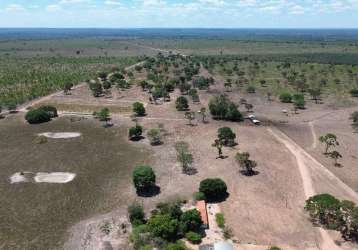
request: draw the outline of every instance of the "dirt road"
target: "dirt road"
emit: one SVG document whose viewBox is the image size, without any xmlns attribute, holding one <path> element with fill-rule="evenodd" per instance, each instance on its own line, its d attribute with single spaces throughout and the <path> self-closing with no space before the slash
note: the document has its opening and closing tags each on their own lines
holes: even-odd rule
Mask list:
<svg viewBox="0 0 358 250">
<path fill-rule="evenodd" d="M 356 202 L 358 201 L 358 194 L 343 182 L 331 172 L 316 160 L 290 138 L 282 132 L 275 128 L 268 128 L 268 131 L 280 142 L 285 145 L 290 152 L 295 156 L 300 173 L 301 174 L 304 191 L 306 198 L 308 198 L 318 193 L 326 192 Z M 337 246 L 329 235 L 328 232 L 321 228 L 319 230 L 322 240 L 320 244 L 322 250 L 340 250 L 341 248 Z M 320 188 L 319 192 L 316 191 Z"/>
</svg>

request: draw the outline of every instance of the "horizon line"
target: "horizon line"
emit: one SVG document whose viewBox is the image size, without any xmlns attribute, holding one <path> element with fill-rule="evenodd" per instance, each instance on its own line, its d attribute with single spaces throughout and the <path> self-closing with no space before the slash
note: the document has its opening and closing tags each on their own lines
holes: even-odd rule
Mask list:
<svg viewBox="0 0 358 250">
<path fill-rule="evenodd" d="M 212 29 L 216 29 L 229 30 L 238 29 L 247 30 L 251 29 L 270 30 L 282 30 L 286 29 L 290 30 L 313 30 L 317 29 L 326 30 L 358 30 L 358 27 L 45 27 L 41 26 L 37 27 L 1 27 L 0 25 L 0 29 L 208 29 L 206 30 Z"/>
</svg>

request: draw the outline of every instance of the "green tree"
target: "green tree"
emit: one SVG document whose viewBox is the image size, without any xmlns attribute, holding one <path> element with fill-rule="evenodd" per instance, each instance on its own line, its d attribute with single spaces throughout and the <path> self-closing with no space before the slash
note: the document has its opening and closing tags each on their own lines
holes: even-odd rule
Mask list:
<svg viewBox="0 0 358 250">
<path fill-rule="evenodd" d="M 101 71 L 97 73 L 98 78 L 99 78 L 103 81 L 105 81 L 106 80 L 108 75 L 107 72 Z"/>
<path fill-rule="evenodd" d="M 130 128 L 129 131 L 129 138 L 132 140 L 136 140 L 140 139 L 141 136 L 143 132 L 143 127 L 138 124 L 136 124 L 136 125 Z"/>
<path fill-rule="evenodd" d="M 256 90 L 255 86 L 254 86 L 250 85 L 252 86 L 248 86 L 246 90 L 248 94 L 249 93 L 255 93 L 256 91 Z"/>
<path fill-rule="evenodd" d="M 223 141 L 219 140 L 221 139 L 216 139 L 212 145 L 212 147 L 216 147 L 218 151 L 218 158 L 222 159 L 224 158 L 223 155 L 222 149 L 223 145 Z"/>
<path fill-rule="evenodd" d="M 47 105 L 43 105 L 45 106 L 40 106 L 38 109 L 42 110 L 48 113 L 52 119 L 53 118 L 58 117 L 58 115 L 57 108 L 53 106 Z"/>
<path fill-rule="evenodd" d="M 291 103 L 292 101 L 292 96 L 291 94 L 287 92 L 284 92 L 280 94 L 279 98 L 281 102 L 286 103 Z"/>
<path fill-rule="evenodd" d="M 155 237 L 159 237 L 168 241 L 173 241 L 177 239 L 178 237 L 178 229 L 179 223 L 177 219 L 174 219 L 169 216 L 171 215 L 165 214 L 158 214 L 153 216 L 149 219 L 147 223 L 150 233 Z"/>
<path fill-rule="evenodd" d="M 267 249 L 268 250 L 280 250 L 282 249 L 276 246 L 272 246 Z"/>
<path fill-rule="evenodd" d="M 251 112 L 254 106 L 251 104 L 247 103 L 246 102 L 245 107 L 247 110 L 247 112 Z"/>
<path fill-rule="evenodd" d="M 90 82 L 90 86 L 89 84 L 90 89 L 92 92 L 94 97 L 98 97 L 102 95 L 103 93 L 103 89 L 102 84 L 101 84 L 97 82 Z"/>
<path fill-rule="evenodd" d="M 49 113 L 41 109 L 35 109 L 28 111 L 25 116 L 26 121 L 31 124 L 37 124 L 41 123 L 48 122 L 51 120 L 51 117 Z"/>
<path fill-rule="evenodd" d="M 339 145 L 339 142 L 337 141 L 337 137 L 336 135 L 331 133 L 327 133 L 326 135 L 318 137 L 320 142 L 325 144 L 325 154 L 328 154 L 330 148 L 335 147 Z"/>
<path fill-rule="evenodd" d="M 132 177 L 135 188 L 139 191 L 146 191 L 146 189 L 149 189 L 155 186 L 156 178 L 155 174 L 153 170 L 150 166 L 145 165 L 143 166 L 137 166 L 134 170 L 132 174 Z"/>
<path fill-rule="evenodd" d="M 204 107 L 202 107 L 198 112 L 202 117 L 202 122 L 205 123 L 206 122 L 207 112 L 206 108 Z"/>
<path fill-rule="evenodd" d="M 108 126 L 108 122 L 111 120 L 110 113 L 110 112 L 108 108 L 104 108 L 102 109 L 98 112 L 95 113 L 96 116 L 100 121 L 104 121 L 106 126 L 107 124 Z"/>
<path fill-rule="evenodd" d="M 219 213 L 215 214 L 215 216 L 216 222 L 219 227 L 223 229 L 225 228 L 225 219 L 223 214 L 222 213 Z"/>
<path fill-rule="evenodd" d="M 337 151 L 335 150 L 331 152 L 330 151 L 329 155 L 334 161 L 334 165 L 336 166 L 340 166 L 339 162 L 338 164 L 338 159 L 343 157 L 342 156 L 338 151 Z"/>
<path fill-rule="evenodd" d="M 128 213 L 130 221 L 132 224 L 132 225 L 136 226 L 141 225 L 145 223 L 145 214 L 142 205 L 137 202 L 133 202 L 132 204 L 128 206 Z"/>
<path fill-rule="evenodd" d="M 150 141 L 151 145 L 158 145 L 162 143 L 162 137 L 160 129 L 156 128 L 152 128 L 154 129 L 150 129 L 147 133 L 147 135 Z"/>
<path fill-rule="evenodd" d="M 232 130 L 231 128 L 227 127 L 223 127 L 218 129 L 218 139 L 222 141 L 224 146 L 231 146 L 235 145 L 235 141 L 236 135 Z"/>
<path fill-rule="evenodd" d="M 352 121 L 352 127 L 356 133 L 357 131 L 358 133 L 358 111 L 356 111 L 352 113 L 350 118 Z"/>
<path fill-rule="evenodd" d="M 189 107 L 187 98 L 183 96 L 181 96 L 177 98 L 176 103 L 176 109 L 179 111 L 184 111 L 188 109 Z"/>
<path fill-rule="evenodd" d="M 191 125 L 192 127 L 192 124 L 193 126 L 192 121 L 195 120 L 195 112 L 193 112 L 187 111 L 189 112 L 185 112 L 185 117 L 188 121 L 190 126 Z"/>
<path fill-rule="evenodd" d="M 321 98 L 321 89 L 319 88 L 311 88 L 313 89 L 309 89 L 308 91 L 310 94 L 312 98 L 315 102 L 317 105 L 318 103 Z"/>
<path fill-rule="evenodd" d="M 189 173 L 189 172 L 191 169 L 191 165 L 193 162 L 193 157 L 191 153 L 189 151 L 189 144 L 183 141 L 180 141 L 175 144 L 175 148 L 177 152 L 177 160 L 181 163 L 182 167 L 184 173 Z"/>
<path fill-rule="evenodd" d="M 226 183 L 222 180 L 218 178 L 210 178 L 203 180 L 200 184 L 199 191 L 205 194 L 206 199 L 209 201 L 214 201 L 221 200 L 227 196 L 227 187 Z"/>
<path fill-rule="evenodd" d="M 200 244 L 202 240 L 202 236 L 198 233 L 194 232 L 189 232 L 185 234 L 185 238 L 190 242 L 193 244 Z"/>
<path fill-rule="evenodd" d="M 304 109 L 305 107 L 305 102 L 304 95 L 300 93 L 298 94 L 294 94 L 293 97 L 293 104 L 295 109 Z"/>
<path fill-rule="evenodd" d="M 183 242 L 179 241 L 179 242 L 174 243 L 170 243 L 163 249 L 166 250 L 189 250 L 185 245 Z"/>
<path fill-rule="evenodd" d="M 133 102 L 133 112 L 138 116 L 144 116 L 146 112 L 145 108 L 143 104 L 144 103 L 139 102 L 135 102 L 134 104 Z"/>
<path fill-rule="evenodd" d="M 254 161 L 250 159 L 250 155 L 248 152 L 244 152 L 242 153 L 237 153 L 235 158 L 238 163 L 245 173 L 246 175 L 251 176 L 254 174 L 254 169 L 257 165 L 258 164 Z"/>
<path fill-rule="evenodd" d="M 340 208 L 341 206 L 340 201 L 331 195 L 327 194 L 320 194 L 309 198 L 306 202 L 305 208 L 309 213 L 312 219 L 318 223 L 326 226 L 331 229 L 337 229 L 339 225 L 340 213 Z"/>
<path fill-rule="evenodd" d="M 190 231 L 197 232 L 199 231 L 201 226 L 203 222 L 202 222 L 200 214 L 198 210 L 196 209 L 192 209 L 184 212 L 183 213 L 180 217 L 180 226 L 183 233 L 186 233 Z"/>
<path fill-rule="evenodd" d="M 64 94 L 66 95 L 70 94 L 71 89 L 73 88 L 73 84 L 71 83 L 65 83 L 63 87 Z"/>
</svg>

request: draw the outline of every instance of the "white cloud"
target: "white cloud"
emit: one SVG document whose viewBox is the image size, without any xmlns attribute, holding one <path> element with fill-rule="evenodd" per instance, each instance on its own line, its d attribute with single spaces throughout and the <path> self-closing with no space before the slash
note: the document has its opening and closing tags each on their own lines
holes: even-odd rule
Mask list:
<svg viewBox="0 0 358 250">
<path fill-rule="evenodd" d="M 118 1 L 112 0 L 107 0 L 103 3 L 106 5 L 114 5 L 118 6 L 122 4 Z"/>
<path fill-rule="evenodd" d="M 89 0 L 60 0 L 59 4 L 75 4 L 84 3 L 88 3 L 91 1 Z"/>
<path fill-rule="evenodd" d="M 18 4 L 10 4 L 6 6 L 5 10 L 8 11 L 15 11 L 13 12 L 18 11 L 24 11 L 25 9 L 22 5 Z"/>
<path fill-rule="evenodd" d="M 61 6 L 60 6 L 56 4 L 51 4 L 53 5 L 48 5 L 46 8 L 47 11 L 51 12 L 55 12 L 60 11 L 62 10 Z"/>
<path fill-rule="evenodd" d="M 298 15 L 300 14 L 304 14 L 305 12 L 305 8 L 299 5 L 294 5 L 294 6 L 290 8 L 289 13 L 292 14 Z"/>
<path fill-rule="evenodd" d="M 225 5 L 225 1 L 223 0 L 199 0 L 200 3 L 213 5 L 217 6 L 221 6 Z"/>
</svg>

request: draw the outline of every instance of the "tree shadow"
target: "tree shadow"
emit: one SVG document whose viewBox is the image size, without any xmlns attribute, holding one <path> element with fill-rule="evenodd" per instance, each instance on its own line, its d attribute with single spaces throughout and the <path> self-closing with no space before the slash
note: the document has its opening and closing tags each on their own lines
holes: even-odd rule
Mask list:
<svg viewBox="0 0 358 250">
<path fill-rule="evenodd" d="M 114 124 L 112 123 L 107 123 L 102 126 L 105 128 L 109 128 L 114 126 Z"/>
<path fill-rule="evenodd" d="M 250 177 L 258 175 L 260 172 L 255 170 L 249 171 L 244 170 L 240 170 L 240 173 L 245 176 Z"/>
<path fill-rule="evenodd" d="M 154 142 L 150 142 L 150 145 L 153 146 L 159 146 L 164 144 L 164 142 L 162 141 L 158 141 Z"/>
<path fill-rule="evenodd" d="M 227 156 L 221 155 L 223 156 L 219 156 L 215 158 L 217 159 L 225 159 L 229 157 Z"/>
<path fill-rule="evenodd" d="M 338 168 L 343 168 L 344 166 L 343 165 L 339 163 L 335 163 L 334 166 Z"/>
<path fill-rule="evenodd" d="M 190 123 L 192 124 L 188 123 L 185 125 L 193 127 L 195 127 L 199 125 L 197 124 Z"/>
<path fill-rule="evenodd" d="M 232 148 L 238 145 L 238 143 L 236 142 L 231 142 L 226 145 L 223 146 L 227 147 L 231 147 Z"/>
<path fill-rule="evenodd" d="M 136 142 L 141 140 L 145 138 L 144 136 L 137 136 L 135 137 L 131 137 L 130 139 L 131 141 L 135 141 Z"/>
<path fill-rule="evenodd" d="M 193 167 L 190 167 L 185 170 L 183 170 L 183 173 L 187 175 L 194 175 L 198 173 L 197 169 Z"/>
<path fill-rule="evenodd" d="M 227 191 L 226 193 L 222 195 L 219 197 L 215 197 L 207 198 L 206 201 L 212 203 L 220 203 L 226 201 L 230 195 Z"/>
<path fill-rule="evenodd" d="M 156 185 L 145 189 L 143 189 L 137 190 L 137 195 L 141 197 L 153 197 L 160 194 L 161 190 L 159 186 Z"/>
</svg>

